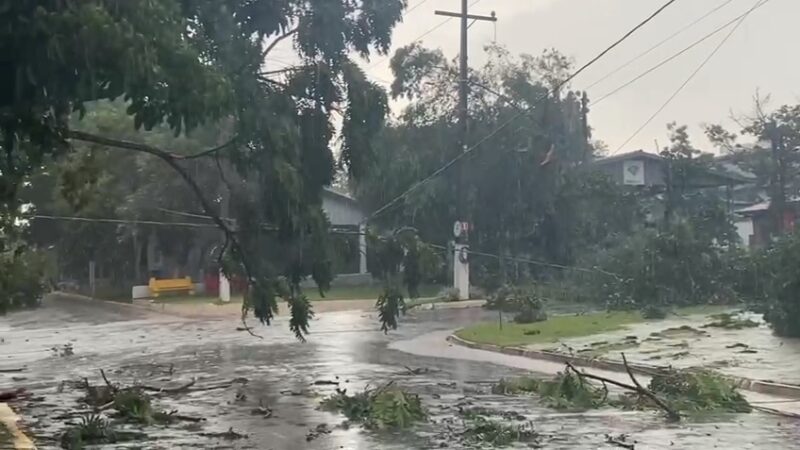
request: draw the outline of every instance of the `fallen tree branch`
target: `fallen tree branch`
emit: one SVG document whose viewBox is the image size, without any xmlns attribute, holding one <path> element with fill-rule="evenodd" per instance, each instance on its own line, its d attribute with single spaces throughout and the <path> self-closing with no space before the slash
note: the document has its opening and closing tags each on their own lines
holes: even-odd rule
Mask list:
<svg viewBox="0 0 800 450">
<path fill-rule="evenodd" d="M 5 401 L 14 400 L 20 397 L 23 397 L 28 395 L 25 388 L 18 388 L 8 391 L 4 391 L 0 392 L 0 401 Z"/>
<path fill-rule="evenodd" d="M 662 400 L 649 390 L 641 386 L 641 385 L 635 377 L 627 361 L 625 354 L 621 352 L 621 354 L 626 371 L 640 393 L 646 396 L 656 403 L 656 404 L 667 412 L 669 418 L 676 421 L 680 420 L 680 414 L 669 406 Z"/>
<path fill-rule="evenodd" d="M 193 386 L 196 382 L 196 378 L 193 378 L 191 381 L 183 385 L 171 388 L 161 387 L 157 387 L 145 385 L 136 386 L 143 390 L 152 392 L 172 394 L 181 392 L 188 389 Z"/>
<path fill-rule="evenodd" d="M 104 371 L 101 367 L 100 372 L 102 377 L 106 384 L 112 392 L 116 393 L 119 389 L 113 385 L 108 379 Z M 88 380 L 87 383 L 88 385 Z"/>
<path fill-rule="evenodd" d="M 668 417 L 672 420 L 679 420 L 680 415 L 658 398 L 650 391 L 639 386 L 632 385 L 628 384 L 604 377 L 580 371 L 573 365 L 569 362 L 566 362 L 567 367 L 580 377 L 584 377 L 620 387 L 629 390 L 633 391 L 652 400 L 667 413 Z"/>
<path fill-rule="evenodd" d="M 25 371 L 27 369 L 24 367 L 20 367 L 22 368 L 8 368 L 0 369 L 0 373 L 16 373 Z"/>
</svg>

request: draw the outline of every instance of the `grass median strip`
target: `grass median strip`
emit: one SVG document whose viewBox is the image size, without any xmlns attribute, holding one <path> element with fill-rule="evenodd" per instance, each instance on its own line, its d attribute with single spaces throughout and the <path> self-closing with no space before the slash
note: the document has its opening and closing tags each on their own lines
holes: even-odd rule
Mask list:
<svg viewBox="0 0 800 450">
<path fill-rule="evenodd" d="M 556 342 L 563 339 L 597 334 L 619 330 L 628 325 L 647 321 L 639 311 L 614 311 L 612 312 L 598 312 L 575 315 L 560 315 L 551 317 L 545 321 L 529 324 L 503 323 L 502 329 L 497 321 L 481 323 L 459 330 L 455 333 L 458 337 L 471 342 L 508 346 L 548 343 Z M 676 315 L 707 314 L 722 311 L 727 307 L 711 306 L 694 307 L 676 309 Z"/>
</svg>

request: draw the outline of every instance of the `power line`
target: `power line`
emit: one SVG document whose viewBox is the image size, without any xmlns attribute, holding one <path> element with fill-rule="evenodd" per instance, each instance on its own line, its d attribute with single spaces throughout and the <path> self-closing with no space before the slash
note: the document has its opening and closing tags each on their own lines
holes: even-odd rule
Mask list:
<svg viewBox="0 0 800 450">
<path fill-rule="evenodd" d="M 771 0 L 757 0 L 756 4 L 744 15 L 738 21 L 735 25 L 713 50 L 677 89 L 673 93 L 641 126 L 612 153 L 612 155 L 617 153 L 625 147 L 629 143 L 661 113 L 677 96 L 705 66 L 716 54 L 737 30 L 747 17 L 753 11 L 758 7 L 770 1 Z"/>
<path fill-rule="evenodd" d="M 576 266 L 572 266 L 564 265 L 531 259 L 512 256 L 502 256 L 496 254 L 467 249 L 467 253 L 478 256 L 487 257 L 499 260 L 503 260 L 539 266 L 567 270 L 571 270 L 592 273 L 599 273 L 617 278 L 620 278 L 616 274 L 596 268 L 588 268 Z M 431 247 L 449 252 L 450 249 L 446 246 L 422 242 Z"/>
<path fill-rule="evenodd" d="M 534 106 L 541 101 L 547 98 L 552 92 L 556 92 L 565 85 L 616 47 L 657 16 L 668 7 L 673 4 L 677 0 L 669 0 L 654 12 L 627 32 L 620 38 L 570 75 L 566 79 L 559 83 L 550 91 L 536 99 L 529 107 L 515 115 L 479 140 L 473 145 L 445 164 L 425 178 L 417 182 L 402 193 L 375 211 L 364 220 L 369 221 L 398 202 L 406 197 L 421 186 L 433 179 L 451 167 L 464 157 L 472 152 L 484 143 L 506 128 L 516 120 L 532 112 Z"/>
<path fill-rule="evenodd" d="M 732 2 L 734 0 L 725 0 L 724 2 L 706 13 L 697 19 L 686 25 L 664 39 L 660 41 L 643 52 L 630 59 L 596 81 L 587 86 L 584 90 L 588 90 L 604 81 L 629 65 L 647 55 L 664 44 L 703 20 Z"/>
<path fill-rule="evenodd" d="M 107 223 L 133 225 L 144 225 L 167 226 L 199 228 L 219 228 L 214 224 L 209 224 L 182 222 L 167 222 L 144 220 L 130 220 L 122 219 L 100 218 L 96 218 L 69 216 L 35 215 L 24 217 L 27 219 L 34 219 L 53 220 L 98 223 Z"/>
<path fill-rule="evenodd" d="M 421 6 L 425 4 L 428 0 L 421 0 L 415 5 L 409 8 L 406 12 L 406 14 L 409 14 L 420 7 Z"/>
<path fill-rule="evenodd" d="M 627 82 L 626 82 L 592 102 L 592 106 L 596 106 L 604 100 L 620 91 L 668 63 L 705 41 L 737 22 L 739 20 L 751 13 L 755 9 L 751 9 L 737 16 L 689 45 L 678 52 L 663 60 Z M 756 9 L 766 4 L 766 1 L 756 5 Z"/>
</svg>

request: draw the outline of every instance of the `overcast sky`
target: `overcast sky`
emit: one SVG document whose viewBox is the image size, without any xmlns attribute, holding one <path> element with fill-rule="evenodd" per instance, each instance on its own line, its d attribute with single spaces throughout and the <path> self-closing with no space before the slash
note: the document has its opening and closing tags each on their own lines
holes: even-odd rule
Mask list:
<svg viewBox="0 0 800 450">
<path fill-rule="evenodd" d="M 721 49 L 654 121 L 621 151 L 643 149 L 654 152 L 656 139 L 662 147 L 667 141 L 665 124 L 671 121 L 688 124 L 696 145 L 711 150 L 702 133 L 701 124 L 720 122 L 734 128 L 729 111 L 741 114 L 751 111 L 752 97 L 757 89 L 772 96 L 771 106 L 800 102 L 800 27 L 796 24 L 800 14 L 800 0 L 770 0 L 749 16 Z M 477 14 L 497 13 L 497 42 L 505 46 L 513 53 L 539 54 L 543 49 L 553 47 L 573 58 L 578 65 L 590 59 L 659 7 L 666 0 L 478 0 L 470 12 Z M 726 29 L 663 67 L 592 108 L 590 119 L 596 138 L 605 141 L 612 153 L 639 128 L 689 76 L 728 33 Z M 583 89 L 627 61 L 728 0 L 677 0 L 672 6 L 574 81 L 573 88 Z M 628 67 L 589 90 L 590 98 L 597 98 L 670 56 L 721 25 L 751 8 L 756 0 L 731 0 L 726 6 Z M 409 0 L 411 10 L 393 35 L 394 48 L 409 44 L 445 19 L 432 13 L 437 9 L 458 10 L 460 0 Z M 453 20 L 421 39 L 424 46 L 441 48 L 448 57 L 456 57 L 458 49 L 458 20 Z M 495 27 L 490 23 L 476 23 L 470 30 L 470 63 L 476 66 L 484 62 L 483 47 L 494 39 Z M 374 59 L 368 72 L 375 79 L 392 80 L 387 60 Z"/>
</svg>

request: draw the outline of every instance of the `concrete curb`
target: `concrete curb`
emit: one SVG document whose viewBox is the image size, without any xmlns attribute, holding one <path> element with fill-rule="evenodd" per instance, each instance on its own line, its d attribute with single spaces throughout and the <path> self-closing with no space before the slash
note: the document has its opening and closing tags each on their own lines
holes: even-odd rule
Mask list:
<svg viewBox="0 0 800 450">
<path fill-rule="evenodd" d="M 421 311 L 440 310 L 462 309 L 477 308 L 483 307 L 487 300 L 464 300 L 466 301 L 450 302 L 443 302 L 426 303 L 413 306 L 412 309 Z"/>
<path fill-rule="evenodd" d="M 559 353 L 515 347 L 504 347 L 496 345 L 478 343 L 466 340 L 453 334 L 447 337 L 447 341 L 464 347 L 509 355 L 562 363 L 569 362 L 577 366 L 620 372 L 626 372 L 622 361 L 566 355 Z M 800 386 L 725 375 L 735 383 L 739 388 L 759 393 L 788 398 L 800 398 Z M 666 369 L 666 366 L 657 366 L 635 363 L 628 363 L 631 370 L 636 373 L 651 376 Z"/>
</svg>

